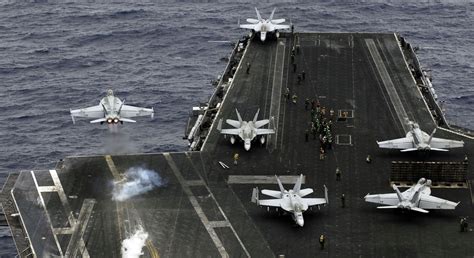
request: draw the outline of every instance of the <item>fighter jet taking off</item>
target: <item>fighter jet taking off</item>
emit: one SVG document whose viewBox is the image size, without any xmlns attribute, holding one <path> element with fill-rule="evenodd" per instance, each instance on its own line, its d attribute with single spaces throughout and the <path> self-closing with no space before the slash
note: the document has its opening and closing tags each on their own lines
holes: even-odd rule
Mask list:
<svg viewBox="0 0 474 258">
<path fill-rule="evenodd" d="M 401 152 L 407 152 L 421 150 L 448 151 L 447 148 L 459 148 L 464 146 L 464 141 L 459 141 L 432 137 L 436 131 L 436 127 L 433 131 L 431 135 L 429 135 L 421 130 L 418 124 L 411 121 L 408 122 L 411 128 L 409 132 L 407 133 L 405 138 L 401 138 L 379 142 L 377 141 L 379 148 L 397 149 L 401 149 Z"/>
<path fill-rule="evenodd" d="M 378 203 L 389 206 L 379 206 L 378 209 L 393 209 L 395 208 L 406 209 L 424 213 L 428 213 L 427 209 L 449 209 L 453 210 L 459 203 L 457 203 L 432 196 L 430 188 L 431 184 L 431 180 L 426 180 L 425 178 L 421 178 L 416 185 L 401 193 L 395 184 L 392 186 L 396 193 L 384 194 L 377 194 L 373 195 L 367 194 L 364 198 L 366 202 Z"/>
<path fill-rule="evenodd" d="M 266 119 L 257 121 L 259 109 L 255 115 L 253 121 L 243 121 L 237 109 L 236 108 L 236 113 L 239 121 L 228 119 L 227 118 L 226 123 L 236 128 L 228 129 L 222 129 L 222 119 L 220 119 L 217 128 L 222 134 L 227 135 L 231 135 L 230 141 L 233 145 L 236 141 L 235 137 L 236 135 L 240 137 L 244 142 L 244 147 L 246 151 L 250 150 L 252 140 L 253 140 L 260 135 L 260 140 L 261 144 L 265 143 L 265 135 L 269 134 L 273 134 L 276 132 L 272 129 L 262 129 L 262 127 L 269 123 L 270 119 Z"/>
<path fill-rule="evenodd" d="M 260 39 L 263 43 L 266 39 L 266 34 L 270 32 L 275 34 L 278 39 L 279 35 L 278 30 L 287 29 L 291 27 L 288 25 L 280 24 L 285 22 L 285 19 L 273 19 L 274 13 L 277 8 L 274 8 L 269 18 L 270 19 L 262 19 L 262 18 L 257 8 L 255 8 L 257 15 L 257 19 L 249 18 L 245 20 L 251 24 L 241 24 L 239 28 L 250 29 L 254 33 L 260 33 Z"/>
<path fill-rule="evenodd" d="M 99 105 L 86 108 L 73 110 L 70 111 L 72 120 L 75 125 L 75 117 L 80 117 L 97 118 L 94 120 L 90 121 L 90 123 L 99 123 L 103 124 L 105 122 L 107 123 L 111 131 L 115 131 L 118 123 L 128 122 L 135 123 L 135 120 L 129 119 L 132 117 L 142 116 L 146 116 L 150 115 L 152 119 L 154 115 L 154 111 L 152 107 L 152 109 L 137 107 L 126 105 L 117 97 L 116 97 L 110 88 L 107 92 L 107 96 L 100 101 Z"/>
<path fill-rule="evenodd" d="M 302 213 L 307 210 L 309 206 L 323 205 L 328 203 L 328 191 L 325 185 L 324 187 L 325 191 L 325 198 L 302 198 L 314 192 L 313 189 L 309 188 L 301 189 L 303 175 L 301 174 L 293 188 L 289 190 L 285 190 L 279 178 L 275 176 L 280 189 L 280 191 L 262 189 L 260 193 L 277 199 L 260 200 L 257 186 L 253 191 L 251 201 L 261 206 L 274 207 L 280 208 L 287 212 L 291 213 L 292 217 L 296 224 L 302 227 L 304 226 L 304 221 Z"/>
</svg>

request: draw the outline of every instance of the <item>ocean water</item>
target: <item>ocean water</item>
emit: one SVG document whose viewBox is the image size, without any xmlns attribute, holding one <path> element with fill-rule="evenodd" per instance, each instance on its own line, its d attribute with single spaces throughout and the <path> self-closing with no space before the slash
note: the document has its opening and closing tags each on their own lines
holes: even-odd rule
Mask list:
<svg viewBox="0 0 474 258">
<path fill-rule="evenodd" d="M 228 56 L 233 46 L 229 43 L 213 41 L 235 41 L 247 33 L 237 27 L 238 19 L 254 18 L 254 5 L 259 8 L 263 16 L 268 16 L 274 6 L 278 8 L 275 17 L 291 19 L 297 31 L 346 32 L 399 32 L 413 45 L 419 47 L 418 55 L 423 66 L 431 71 L 434 86 L 450 123 L 474 130 L 474 89 L 473 85 L 474 53 L 473 4 L 468 1 L 287 1 L 140 1 L 26 1 L 16 2 L 0 0 L 0 186 L 9 172 L 30 169 L 51 169 L 60 158 L 72 155 L 102 154 L 109 151 L 110 135 L 105 125 L 89 124 L 87 119 L 81 119 L 73 126 L 68 109 L 97 105 L 107 88 L 113 88 L 117 96 L 131 105 L 155 108 L 155 119 L 138 118 L 138 123 L 123 125 L 119 136 L 121 152 L 154 152 L 187 150 L 187 142 L 182 139 L 189 111 L 200 102 L 207 101 L 214 89 L 209 82 L 224 70 L 226 63 L 220 59 Z M 15 252 L 8 230 L 0 228 L 0 256 L 12 256 Z"/>
</svg>

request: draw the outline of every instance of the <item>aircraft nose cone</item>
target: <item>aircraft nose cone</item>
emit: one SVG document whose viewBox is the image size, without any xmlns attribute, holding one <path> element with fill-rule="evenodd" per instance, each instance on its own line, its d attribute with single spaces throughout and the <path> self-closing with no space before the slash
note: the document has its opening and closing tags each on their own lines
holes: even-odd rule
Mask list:
<svg viewBox="0 0 474 258">
<path fill-rule="evenodd" d="M 250 150 L 251 144 L 249 140 L 245 140 L 244 145 L 245 150 L 248 151 Z"/>
<path fill-rule="evenodd" d="M 298 219 L 297 222 L 298 225 L 302 227 L 304 226 L 304 220 L 300 219 Z"/>
</svg>

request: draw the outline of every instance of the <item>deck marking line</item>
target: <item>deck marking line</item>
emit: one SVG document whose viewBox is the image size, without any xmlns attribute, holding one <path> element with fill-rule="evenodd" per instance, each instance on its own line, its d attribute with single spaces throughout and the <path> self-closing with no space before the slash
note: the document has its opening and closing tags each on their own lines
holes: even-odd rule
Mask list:
<svg viewBox="0 0 474 258">
<path fill-rule="evenodd" d="M 189 187 L 186 183 L 186 181 L 183 177 L 174 161 L 171 157 L 169 153 L 163 153 L 163 155 L 167 161 L 170 167 L 188 198 L 195 211 L 203 224 L 219 252 L 222 257 L 230 257 L 222 243 L 217 234 L 211 225 L 202 208 L 198 202 L 196 198 Z"/>
<path fill-rule="evenodd" d="M 236 231 L 228 219 L 222 208 L 217 201 L 211 190 L 206 183 L 205 185 L 204 185 L 217 206 L 221 214 L 224 218 L 224 220 L 228 222 L 228 225 L 244 251 L 247 256 L 247 257 L 251 257 L 250 254 L 243 243 Z M 188 151 L 185 153 L 192 166 L 195 172 L 196 171 L 197 171 Z M 200 174 L 196 173 L 201 180 L 204 181 Z M 203 163 L 202 159 L 202 155 L 200 155 L 201 160 Z"/>
<path fill-rule="evenodd" d="M 405 121 L 408 117 L 404 107 L 400 98 L 397 92 L 389 74 L 382 60 L 382 59 L 373 39 L 365 39 L 366 44 L 368 48 L 384 86 L 388 94 L 393 107 L 394 107 L 395 111 L 400 123 L 402 126 L 405 132 L 407 132 L 410 130 L 409 126 Z"/>
</svg>

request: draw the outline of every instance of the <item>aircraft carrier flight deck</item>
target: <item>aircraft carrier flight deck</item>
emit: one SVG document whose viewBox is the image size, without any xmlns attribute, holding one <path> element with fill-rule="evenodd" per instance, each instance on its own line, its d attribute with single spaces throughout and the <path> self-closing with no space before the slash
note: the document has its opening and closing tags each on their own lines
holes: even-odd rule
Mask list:
<svg viewBox="0 0 474 258">
<path fill-rule="evenodd" d="M 190 142 L 190 150 L 185 152 L 81 157 L 67 157 L 53 170 L 12 172 L 4 187 L 0 199 L 21 257 L 33 255 L 41 256 L 120 257 L 122 241 L 130 236 L 137 227 L 142 227 L 149 235 L 143 250 L 146 257 L 324 257 L 469 257 L 474 255 L 474 233 L 459 231 L 459 220 L 464 217 L 474 219 L 473 178 L 471 161 L 474 157 L 474 137 L 467 132 L 457 131 L 448 126 L 436 102 L 423 84 L 426 80 L 410 44 L 399 35 L 390 33 L 281 33 L 280 37 L 262 43 L 258 38 L 241 40 L 236 46 L 207 106 L 196 110 L 196 117 L 191 118 L 186 135 Z M 329 205 L 306 211 L 304 228 L 297 226 L 289 216 L 273 209 L 262 208 L 251 202 L 253 187 L 278 190 L 274 175 L 283 176 L 285 188 L 292 187 L 300 173 L 304 175 L 304 187 L 314 188 L 313 197 L 323 197 L 325 184 L 329 192 Z M 427 214 L 397 210 L 382 210 L 363 200 L 367 193 L 392 193 L 391 183 L 395 183 L 402 187 L 414 184 L 421 176 L 433 180 L 432 195 L 460 203 L 455 210 L 432 210 Z M 403 152 L 379 148 L 376 142 L 406 136 L 408 119 L 417 122 L 428 133 L 438 126 L 435 136 L 464 141 L 464 148 L 452 149 L 448 152 Z M 248 152 L 238 140 L 234 145 L 218 131 L 219 119 L 236 119 L 236 108 L 244 121 L 251 120 L 259 108 L 259 119 L 270 118 L 269 128 L 275 128 L 275 134 L 268 136 L 264 145 L 255 140 Z M 132 167 L 143 167 L 158 172 L 165 183 L 160 187 L 122 202 L 112 200 L 113 182 L 123 180 L 123 172 Z M 307 99 L 332 112 L 332 144 L 320 160 L 320 138 L 306 135 L 311 126 L 311 104 L 305 103 Z M 319 238 L 322 233 L 326 238 L 324 249 L 320 249 Z M 336 167 L 341 170 L 341 181 L 336 181 Z M 233 158 L 236 153 L 240 156 L 236 166 Z M 341 199 L 342 193 L 345 197 L 344 208 Z M 372 162 L 365 162 L 369 154 Z"/>
</svg>

